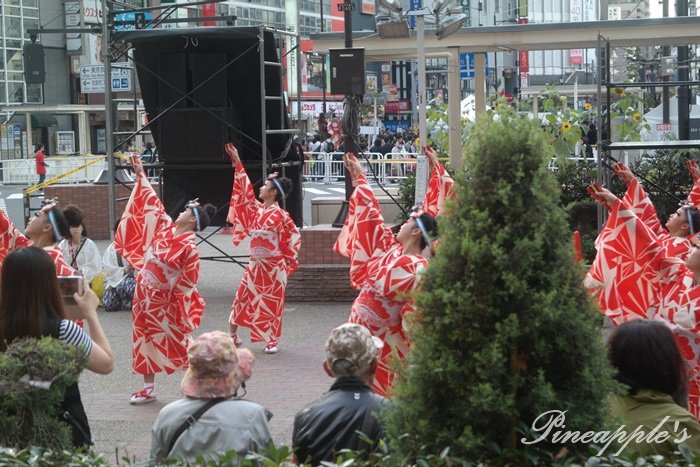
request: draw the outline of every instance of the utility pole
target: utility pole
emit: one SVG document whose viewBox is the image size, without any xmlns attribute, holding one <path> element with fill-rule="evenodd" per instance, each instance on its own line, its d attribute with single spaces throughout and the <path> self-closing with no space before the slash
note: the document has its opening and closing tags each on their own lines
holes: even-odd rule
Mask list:
<svg viewBox="0 0 700 467">
<path fill-rule="evenodd" d="M 104 78 L 105 90 L 105 146 L 108 168 L 109 192 L 108 213 L 109 225 L 113 227 L 116 217 L 115 182 L 115 171 L 113 131 L 114 103 L 112 98 L 111 79 L 111 54 L 110 45 L 111 41 L 110 32 L 110 21 L 109 6 L 107 0 L 102 0 L 102 57 L 104 66 L 105 80 Z M 110 236 L 113 237 L 114 233 L 110 228 Z"/>
<path fill-rule="evenodd" d="M 326 55 L 322 54 L 322 111 L 324 115 L 324 119 L 326 116 L 327 108 L 326 85 Z M 320 7 L 321 33 L 325 32 L 324 15 L 324 0 L 320 0 Z"/>
<path fill-rule="evenodd" d="M 662 86 L 662 124 L 670 124 L 670 88 L 667 86 Z M 663 0 L 663 16 L 664 18 L 668 17 L 669 13 L 669 0 Z M 663 46 L 662 51 L 662 57 L 667 57 L 671 55 L 671 50 L 670 46 Z M 664 76 L 663 79 L 665 81 L 670 81 L 672 77 L 668 76 Z"/>
<path fill-rule="evenodd" d="M 685 85 L 678 87 L 678 124 L 679 132 L 678 136 L 679 140 L 686 140 L 690 139 L 689 119 L 690 117 L 689 91 L 689 86 Z M 689 60 L 688 45 L 678 46 L 678 81 L 689 81 Z M 688 16 L 688 0 L 677 0 L 677 5 L 676 17 Z"/>
<path fill-rule="evenodd" d="M 427 120 L 426 97 L 426 65 L 424 24 L 425 26 L 425 15 L 423 11 L 422 13 L 416 16 L 417 45 L 418 71 L 418 104 L 419 126 L 419 144 L 415 152 L 422 153 L 421 149 L 427 146 Z"/>
</svg>

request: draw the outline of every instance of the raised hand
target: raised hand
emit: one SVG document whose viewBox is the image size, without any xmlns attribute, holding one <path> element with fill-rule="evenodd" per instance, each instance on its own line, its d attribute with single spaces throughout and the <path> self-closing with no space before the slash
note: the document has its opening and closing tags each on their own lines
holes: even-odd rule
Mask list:
<svg viewBox="0 0 700 467">
<path fill-rule="evenodd" d="M 623 163 L 618 162 L 613 165 L 613 169 L 617 175 L 621 178 L 626 185 L 630 185 L 635 178 L 634 174 L 631 171 L 628 166 Z"/>
<path fill-rule="evenodd" d="M 276 178 L 280 175 L 279 174 L 278 172 L 272 172 L 274 173 L 270 173 L 267 178 L 268 180 L 271 179 Z"/>
<path fill-rule="evenodd" d="M 610 206 L 617 200 L 617 197 L 611 192 L 602 186 L 599 182 L 595 182 L 587 187 L 586 190 L 591 197 L 595 201 L 605 205 Z"/>
<path fill-rule="evenodd" d="M 225 145 L 225 151 L 229 156 L 232 163 L 232 166 L 235 167 L 240 163 L 240 159 L 238 151 L 232 143 L 228 143 L 226 144 Z"/>
<path fill-rule="evenodd" d="M 430 166 L 430 167 L 434 167 L 438 164 L 437 155 L 436 151 L 431 147 L 427 146 L 424 149 L 424 153 L 425 155 L 428 159 Z"/>
<path fill-rule="evenodd" d="M 360 163 L 354 154 L 350 153 L 345 153 L 343 160 L 344 164 L 348 171 L 354 181 L 363 171 L 362 167 L 361 167 Z"/>
<path fill-rule="evenodd" d="M 694 159 L 690 159 L 685 162 L 686 168 L 690 173 L 694 184 L 700 184 L 700 168 L 697 163 Z"/>
<path fill-rule="evenodd" d="M 136 155 L 131 155 L 129 158 L 130 164 L 132 168 L 137 176 L 145 173 L 144 170 L 142 162 L 138 156 Z"/>
</svg>

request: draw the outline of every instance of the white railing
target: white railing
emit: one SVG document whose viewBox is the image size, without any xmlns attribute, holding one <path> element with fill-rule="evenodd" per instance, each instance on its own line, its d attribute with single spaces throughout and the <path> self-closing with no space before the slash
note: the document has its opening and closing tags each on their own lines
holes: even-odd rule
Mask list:
<svg viewBox="0 0 700 467">
<path fill-rule="evenodd" d="M 385 155 L 378 153 L 367 153 L 358 157 L 365 171 L 370 182 L 375 181 L 375 174 L 380 183 L 389 185 L 398 184 L 401 179 L 405 179 L 411 173 L 415 172 L 415 158 L 420 154 L 414 153 L 392 153 Z M 344 171 L 342 159 L 343 153 L 339 152 L 326 153 L 322 152 L 305 152 L 304 177 L 307 181 L 328 184 L 335 182 L 344 181 Z M 364 158 L 370 159 L 369 164 Z"/>
<path fill-rule="evenodd" d="M 35 159 L 11 159 L 0 161 L 0 183 L 8 185 L 14 184 L 23 185 L 33 185 L 39 182 L 39 177 L 36 173 L 36 166 Z M 104 156 L 74 156 L 70 157 L 49 157 L 45 159 L 48 164 L 46 178 L 47 180 L 51 178 L 77 168 L 87 163 L 97 159 L 104 159 Z M 92 182 L 99 174 L 102 169 L 104 164 L 99 161 L 61 179 L 58 183 L 71 183 Z"/>
</svg>

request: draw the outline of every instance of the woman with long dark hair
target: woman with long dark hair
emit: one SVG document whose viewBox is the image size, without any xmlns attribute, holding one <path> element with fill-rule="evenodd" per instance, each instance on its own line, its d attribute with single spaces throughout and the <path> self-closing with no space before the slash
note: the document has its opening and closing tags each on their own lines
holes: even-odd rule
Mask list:
<svg viewBox="0 0 700 467">
<path fill-rule="evenodd" d="M 32 246 L 12 251 L 4 260 L 0 282 L 0 350 L 4 351 L 14 340 L 29 337 L 51 336 L 70 345 L 79 346 L 84 349 L 86 358 L 86 368 L 96 373 L 107 374 L 113 370 L 113 358 L 111 348 L 98 319 L 96 311 L 99 301 L 84 280 L 83 295 L 74 294 L 76 306 L 66 307 L 63 303 L 53 260 L 43 249 Z M 76 446 L 91 444 L 89 428 L 80 400 L 77 382 L 66 393 L 62 407 L 62 415 L 72 428 L 73 441 Z M 70 319 L 82 319 L 89 325 L 89 335 Z M 74 409 L 79 408 L 77 415 Z"/>
<path fill-rule="evenodd" d="M 88 233 L 84 223 L 84 215 L 82 210 L 78 206 L 70 204 L 64 208 L 63 212 L 69 226 L 70 233 L 69 237 L 61 241 L 59 245 L 63 251 L 65 261 L 79 274 L 84 276 L 90 284 L 96 276 L 100 273 L 102 268 L 101 257 L 99 250 L 94 242 L 88 237 Z"/>
<path fill-rule="evenodd" d="M 646 435 L 640 443 L 637 436 L 628 447 L 641 454 L 665 454 L 677 450 L 679 442 L 685 445 L 697 456 L 700 452 L 700 424 L 694 416 L 686 410 L 687 400 L 688 370 L 672 332 L 664 322 L 649 320 L 634 320 L 621 325 L 614 330 L 609 339 L 608 359 L 616 372 L 616 379 L 628 388 L 626 394 L 614 396 L 611 401 L 612 415 L 626 424 L 628 434 L 638 428 L 647 434 L 655 430 L 659 434 L 666 432 L 671 436 L 661 441 L 658 435 L 652 443 Z"/>
<path fill-rule="evenodd" d="M 132 363 L 134 372 L 143 376 L 144 388 L 132 394 L 130 403 L 134 405 L 150 402 L 156 399 L 154 384 L 155 374 L 163 372 L 170 374 L 187 367 L 187 348 L 190 334 L 199 327 L 205 304 L 196 287 L 199 274 L 199 257 L 195 240 L 195 233 L 207 227 L 216 209 L 211 205 L 200 206 L 196 200 L 188 202 L 176 220 L 171 219 L 150 183 L 138 158 L 134 157 L 131 161 L 137 180 L 117 230 L 114 242 L 116 250 L 135 268 L 139 270 L 132 308 L 133 331 L 132 338 Z"/>
</svg>

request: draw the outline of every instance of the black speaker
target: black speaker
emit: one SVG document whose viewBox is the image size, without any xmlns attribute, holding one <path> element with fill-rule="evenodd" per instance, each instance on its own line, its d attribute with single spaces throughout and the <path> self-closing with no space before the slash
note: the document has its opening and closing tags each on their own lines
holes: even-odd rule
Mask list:
<svg viewBox="0 0 700 467">
<path fill-rule="evenodd" d="M 30 84 L 44 84 L 45 80 L 44 49 L 43 45 L 34 43 L 29 43 L 24 45 L 23 53 L 24 63 L 24 67 L 25 83 Z"/>
<path fill-rule="evenodd" d="M 158 72 L 161 79 L 157 81 L 159 107 L 164 109 L 169 107 L 174 104 L 177 107 L 187 107 L 187 99 L 180 100 L 187 92 L 187 78 L 186 55 L 183 53 L 165 53 L 158 56 Z"/>
<path fill-rule="evenodd" d="M 114 31 L 115 42 L 131 43 L 134 47 L 134 60 L 145 108 L 151 123 L 149 127 L 159 150 L 160 158 L 164 165 L 164 203 L 168 212 L 175 215 L 181 211 L 185 201 L 199 197 L 201 202 L 209 202 L 223 209 L 215 218 L 214 225 L 224 223 L 226 213 L 224 207 L 229 203 L 233 174 L 228 157 L 223 150 L 224 144 L 230 141 L 236 145 L 247 172 L 256 188 L 262 184 L 262 112 L 266 112 L 266 128 L 271 130 L 290 129 L 288 114 L 282 110 L 279 99 L 261 103 L 261 95 L 282 96 L 282 67 L 268 65 L 281 61 L 272 32 L 264 31 L 262 42 L 259 27 L 207 27 L 209 28 L 153 29 Z M 285 206 L 298 226 L 302 224 L 301 156 L 289 150 L 293 133 L 280 132 L 266 135 L 268 172 L 281 171 L 281 162 L 295 187 Z M 265 64 L 263 80 L 261 74 L 261 59 Z"/>
<path fill-rule="evenodd" d="M 167 164 L 171 163 L 197 165 L 202 164 L 226 164 L 230 161 L 223 148 L 226 142 L 230 140 L 227 136 L 226 122 L 232 120 L 224 108 L 183 108 L 177 107 L 164 114 L 158 121 L 158 134 L 165 135 L 158 144 L 159 152 L 161 161 Z"/>
<path fill-rule="evenodd" d="M 355 95 L 360 95 L 365 93 L 365 61 L 363 48 L 353 48 L 349 49 L 330 49 L 331 80 L 330 85 L 332 94 Z"/>
<path fill-rule="evenodd" d="M 227 74 L 224 72 L 216 73 L 225 67 L 226 63 L 226 54 L 222 53 L 200 53 L 189 55 L 190 62 L 189 65 L 192 79 L 191 88 L 196 89 L 193 93 L 193 98 L 200 103 L 209 107 L 225 107 L 227 103 Z"/>
</svg>

